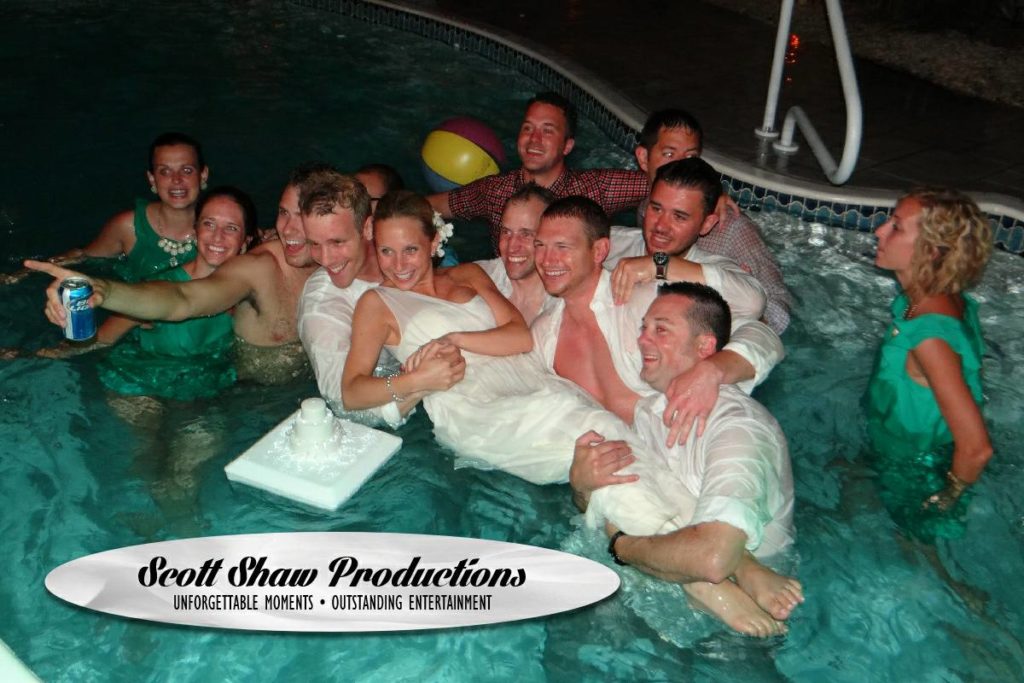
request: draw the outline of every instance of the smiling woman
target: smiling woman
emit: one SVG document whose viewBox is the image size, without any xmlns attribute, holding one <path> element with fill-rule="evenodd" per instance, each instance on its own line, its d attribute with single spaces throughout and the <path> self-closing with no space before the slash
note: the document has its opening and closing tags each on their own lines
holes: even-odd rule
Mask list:
<svg viewBox="0 0 1024 683">
<path fill-rule="evenodd" d="M 122 279 L 133 282 L 148 279 L 171 268 L 188 262 L 195 257 L 195 207 L 201 188 L 205 188 L 209 171 L 204 161 L 201 146 L 195 139 L 181 133 L 170 132 L 159 135 L 151 144 L 149 150 L 149 165 L 146 176 L 151 192 L 157 195 L 158 201 L 137 200 L 134 209 L 121 212 L 110 218 L 95 238 L 84 248 L 70 250 L 49 260 L 60 265 L 74 264 L 89 258 L 126 257 L 116 264 L 116 271 Z M 0 277 L 0 282 L 13 285 L 32 271 L 23 269 Z"/>
<path fill-rule="evenodd" d="M 130 338 L 119 343 L 99 365 L 100 378 L 104 385 L 120 394 L 157 396 L 185 400 L 214 395 L 235 381 L 236 374 L 232 360 L 233 325 L 229 312 L 176 322 L 155 322 L 149 327 L 137 329 Z M 221 265 L 246 249 L 255 236 L 257 221 L 255 208 L 249 196 L 234 187 L 213 188 L 197 205 L 197 257 L 189 263 L 166 272 L 155 279 L 173 282 L 184 282 L 209 276 Z"/>
<path fill-rule="evenodd" d="M 374 215 L 374 237 L 385 282 L 359 299 L 353 319 L 352 346 L 344 372 L 342 392 L 346 408 L 368 408 L 395 402 L 407 410 L 420 399 L 433 422 L 435 438 L 461 455 L 464 463 L 484 469 L 499 469 L 535 483 L 566 482 L 575 442 L 583 425 L 590 425 L 613 438 L 628 438 L 626 424 L 594 403 L 580 388 L 544 370 L 534 356 L 524 354 L 533 344 L 521 316 L 476 264 L 434 269 L 430 255 L 437 239 L 428 200 L 403 190 L 385 196 Z M 405 371 L 385 378 L 372 376 L 379 354 L 385 348 L 403 363 Z"/>
</svg>

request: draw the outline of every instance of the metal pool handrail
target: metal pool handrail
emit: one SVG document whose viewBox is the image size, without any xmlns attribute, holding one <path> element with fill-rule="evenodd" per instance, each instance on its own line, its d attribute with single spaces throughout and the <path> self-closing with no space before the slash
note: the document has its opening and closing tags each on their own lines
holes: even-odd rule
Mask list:
<svg viewBox="0 0 1024 683">
<path fill-rule="evenodd" d="M 795 105 L 789 109 L 784 119 L 781 138 L 773 144 L 773 148 L 780 153 L 789 154 L 796 152 L 799 147 L 793 140 L 795 128 L 799 127 L 829 181 L 835 185 L 842 185 L 848 180 L 857 162 L 862 136 L 862 106 L 844 21 L 839 0 L 825 0 L 847 112 L 847 122 L 843 153 L 838 165 L 826 148 L 820 136 L 801 107 Z M 754 133 L 760 137 L 771 139 L 778 137 L 779 133 L 774 128 L 781 85 L 784 60 L 792 18 L 794 0 L 782 0 L 778 30 L 763 123 Z"/>
</svg>

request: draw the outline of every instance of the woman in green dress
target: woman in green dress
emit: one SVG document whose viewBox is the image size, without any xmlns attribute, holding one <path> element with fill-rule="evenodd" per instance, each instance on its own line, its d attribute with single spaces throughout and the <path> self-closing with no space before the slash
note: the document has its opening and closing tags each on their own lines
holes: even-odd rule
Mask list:
<svg viewBox="0 0 1024 683">
<path fill-rule="evenodd" d="M 876 230 L 878 241 L 876 265 L 894 273 L 902 291 L 892 304 L 893 321 L 881 345 L 866 397 L 868 431 L 882 485 L 882 497 L 897 523 L 916 537 L 929 540 L 937 536 L 957 536 L 963 528 L 951 511 L 963 512 L 960 496 L 979 479 L 993 451 L 980 408 L 983 401 L 980 373 L 984 347 L 975 301 L 963 291 L 979 278 L 991 252 L 991 231 L 987 220 L 972 199 L 952 190 L 926 189 L 911 191 L 899 201 L 888 221 Z"/>
<path fill-rule="evenodd" d="M 183 133 L 167 132 L 156 137 L 149 147 L 146 179 L 157 200 L 137 199 L 134 207 L 118 213 L 111 217 L 92 241 L 80 249 L 74 249 L 54 257 L 50 261 L 64 266 L 80 262 L 87 258 L 120 258 L 114 269 L 120 278 L 131 282 L 152 279 L 158 274 L 191 261 L 196 255 L 196 237 L 193 229 L 200 192 L 206 188 L 209 170 L 204 160 L 202 148 L 198 141 Z M 14 284 L 33 271 L 23 269 L 14 273 L 0 276 L 0 283 Z"/>
<path fill-rule="evenodd" d="M 138 328 L 116 346 L 100 365 L 100 378 L 107 387 L 121 394 L 158 396 L 183 400 L 212 396 L 236 380 L 231 354 L 234 336 L 230 313 L 221 314 L 175 322 L 155 322 L 150 326 Z M 180 282 L 207 277 L 220 265 L 246 250 L 256 234 L 256 211 L 251 199 L 237 188 L 225 186 L 210 190 L 197 204 L 198 217 L 195 227 L 197 238 L 197 257 L 188 263 L 170 270 L 154 279 Z"/>
</svg>

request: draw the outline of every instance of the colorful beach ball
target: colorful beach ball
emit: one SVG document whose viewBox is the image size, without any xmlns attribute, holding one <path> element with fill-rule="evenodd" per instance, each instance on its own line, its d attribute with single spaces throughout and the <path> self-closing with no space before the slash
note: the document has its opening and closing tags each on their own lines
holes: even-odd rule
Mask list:
<svg viewBox="0 0 1024 683">
<path fill-rule="evenodd" d="M 444 121 L 427 135 L 421 151 L 424 175 L 429 186 L 436 192 L 445 192 L 467 184 L 486 176 L 497 174 L 505 160 L 503 145 L 492 129 L 482 122 L 471 117 L 456 117 Z"/>
</svg>

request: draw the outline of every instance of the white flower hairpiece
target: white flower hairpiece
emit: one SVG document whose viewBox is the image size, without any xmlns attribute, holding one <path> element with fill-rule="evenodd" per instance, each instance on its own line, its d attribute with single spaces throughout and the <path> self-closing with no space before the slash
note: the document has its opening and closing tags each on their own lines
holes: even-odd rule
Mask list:
<svg viewBox="0 0 1024 683">
<path fill-rule="evenodd" d="M 445 251 L 443 247 L 454 232 L 454 227 L 452 223 L 445 221 L 439 212 L 433 211 L 432 223 L 440 239 L 433 255 L 440 257 L 444 257 Z"/>
</svg>

